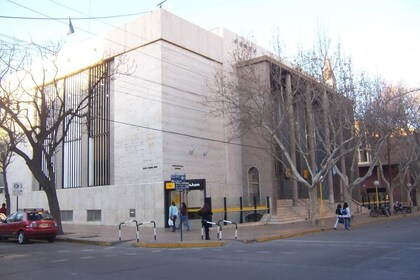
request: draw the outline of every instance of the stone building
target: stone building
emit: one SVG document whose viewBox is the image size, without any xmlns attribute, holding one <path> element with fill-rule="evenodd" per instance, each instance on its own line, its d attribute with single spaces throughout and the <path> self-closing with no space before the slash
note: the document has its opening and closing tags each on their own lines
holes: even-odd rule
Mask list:
<svg viewBox="0 0 420 280">
<path fill-rule="evenodd" d="M 228 142 L 230 130 L 225 125 L 225 119 L 211 117 L 203 101 L 210 82 L 219 68 L 226 64 L 231 53 L 245 39 L 225 29 L 205 30 L 162 9 L 158 9 L 126 24 L 87 41 L 67 43 L 59 55 L 58 74 L 69 103 L 77 101 L 79 92 L 83 90 L 94 93 L 91 118 L 87 127 L 76 121 L 56 157 L 57 193 L 64 223 L 117 225 L 121 222 L 134 218 L 139 221 L 155 220 L 159 227 L 165 226 L 169 203 L 173 201 L 186 200 L 192 211 L 199 209 L 206 200 L 210 200 L 214 208 L 223 208 L 223 198 L 258 197 L 262 202 L 266 199 L 288 198 L 292 188 L 285 183 L 283 171 L 279 172 L 274 159 L 265 153 L 243 147 L 241 142 L 232 143 Z M 48 208 L 46 197 L 22 160 L 17 157 L 9 169 L 9 183 L 21 185 L 23 192 L 19 198 L 19 208 L 32 207 Z M 189 188 L 188 194 L 175 191 L 171 176 L 185 174 Z M 264 67 L 281 64 L 272 60 L 262 48 L 255 46 L 253 54 Z M 126 75 L 118 74 L 96 82 L 98 76 L 111 70 L 128 67 Z M 252 138 L 242 138 L 242 143 L 253 142 Z"/>
</svg>

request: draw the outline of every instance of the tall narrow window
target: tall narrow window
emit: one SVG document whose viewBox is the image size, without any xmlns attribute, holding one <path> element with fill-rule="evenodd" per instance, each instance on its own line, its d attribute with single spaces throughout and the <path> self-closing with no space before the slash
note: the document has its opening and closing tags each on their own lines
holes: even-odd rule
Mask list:
<svg viewBox="0 0 420 280">
<path fill-rule="evenodd" d="M 110 102 L 109 98 L 110 92 L 110 79 L 109 75 L 110 71 L 110 63 L 108 62 L 90 69 L 89 78 L 89 91 L 90 95 L 89 102 L 89 124 L 88 128 L 89 144 L 89 186 L 110 185 Z"/>
<path fill-rule="evenodd" d="M 259 172 L 257 168 L 253 167 L 249 169 L 248 174 L 249 193 L 251 197 L 258 197 L 260 196 L 259 185 Z"/>
<path fill-rule="evenodd" d="M 60 115 L 60 110 L 62 107 L 62 103 L 56 83 L 52 83 L 44 86 L 38 89 L 34 98 L 38 104 L 40 109 L 44 105 L 47 109 L 47 114 L 45 119 L 43 119 L 39 116 L 40 126 L 44 126 L 44 130 L 49 132 L 43 144 L 44 148 L 43 149 L 41 161 L 42 161 L 42 169 L 45 176 L 51 179 L 53 179 L 49 177 L 54 176 L 54 184 L 56 184 L 56 178 L 55 174 L 56 170 L 56 163 L 55 150 L 54 146 L 59 136 L 57 130 L 53 128 L 58 119 Z M 41 190 L 42 186 L 40 185 L 39 189 Z"/>
<path fill-rule="evenodd" d="M 80 117 L 70 115 L 66 117 L 63 129 L 67 129 L 64 140 L 63 149 L 63 188 L 74 188 L 82 186 L 82 121 Z M 79 107 L 86 92 L 87 85 L 83 83 L 83 77 L 87 75 L 86 71 L 65 79 L 66 102 L 65 107 L 66 110 Z"/>
</svg>

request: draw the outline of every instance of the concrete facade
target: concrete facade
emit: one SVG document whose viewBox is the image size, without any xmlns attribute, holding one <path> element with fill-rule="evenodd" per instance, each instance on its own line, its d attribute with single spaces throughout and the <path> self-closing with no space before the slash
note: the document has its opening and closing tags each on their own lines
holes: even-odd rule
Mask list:
<svg viewBox="0 0 420 280">
<path fill-rule="evenodd" d="M 100 36 L 84 42 L 67 43 L 60 55 L 59 74 L 64 77 L 90 67 L 105 59 L 114 58 L 113 65 L 132 65 L 129 75 L 117 75 L 111 83 L 111 185 L 88 187 L 86 182 L 79 188 L 62 189 L 58 183 L 58 195 L 61 211 L 73 211 L 73 220 L 65 223 L 115 225 L 133 218 L 128 215 L 131 208 L 136 210 L 135 218 L 138 222 L 153 220 L 162 228 L 165 224 L 166 205 L 164 183 L 169 180 L 176 166 L 181 166 L 188 179 L 206 179 L 205 196 L 214 198 L 247 196 L 246 170 L 254 165 L 247 158 L 245 167 L 242 160 L 243 152 L 239 146 L 226 143 L 228 132 L 223 119 L 211 118 L 202 103 L 209 83 L 217 70 L 225 63 L 239 36 L 225 29 L 207 31 L 164 10 L 159 9 Z M 18 197 L 19 208 L 32 207 L 49 208 L 45 193 L 41 191 L 21 158 L 16 158 L 9 170 L 9 184 L 18 183 L 23 184 L 23 195 Z M 87 210 L 101 210 L 101 221 L 87 222 Z M 260 194 L 271 195 L 272 185 L 266 184 Z M 257 49 L 256 55 L 263 53 L 263 49 Z M 262 174 L 272 174 L 271 169 Z"/>
</svg>

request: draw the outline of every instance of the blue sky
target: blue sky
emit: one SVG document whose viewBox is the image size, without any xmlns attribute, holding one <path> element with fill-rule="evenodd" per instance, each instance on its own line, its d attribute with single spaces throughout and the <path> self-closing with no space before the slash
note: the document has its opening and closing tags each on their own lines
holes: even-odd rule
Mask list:
<svg viewBox="0 0 420 280">
<path fill-rule="evenodd" d="M 212 29 L 216 27 L 224 27 L 246 37 L 252 36 L 261 46 L 269 49 L 274 37 L 278 35 L 288 55 L 294 55 L 298 46 L 310 47 L 318 30 L 325 30 L 331 39 L 340 41 L 346 54 L 352 56 L 357 69 L 362 69 L 374 74 L 382 74 L 388 81 L 395 82 L 404 81 L 408 87 L 420 88 L 420 74 L 418 68 L 420 64 L 420 0 L 355 0 L 351 1 L 339 0 L 287 0 L 168 0 L 162 5 L 165 9 L 206 29 Z M 67 20 L 54 20 L 50 18 L 64 18 L 71 17 L 78 38 L 90 37 L 117 26 L 138 16 L 131 16 L 108 19 L 82 20 L 76 19 L 82 17 L 96 17 L 131 14 L 138 14 L 156 9 L 156 5 L 163 0 L 29 0 L 0 0 L 0 38 L 9 40 L 13 37 L 26 41 L 34 41 L 38 43 L 47 40 L 57 41 L 66 39 L 67 27 Z M 51 20 L 24 20 L 4 18 L 5 16 L 20 17 L 45 17 Z"/>
</svg>

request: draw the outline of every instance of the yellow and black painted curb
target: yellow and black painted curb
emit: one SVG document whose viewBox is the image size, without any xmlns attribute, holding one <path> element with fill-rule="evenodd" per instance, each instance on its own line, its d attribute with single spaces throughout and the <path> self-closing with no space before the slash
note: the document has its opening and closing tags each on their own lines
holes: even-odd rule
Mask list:
<svg viewBox="0 0 420 280">
<path fill-rule="evenodd" d="M 194 242 L 187 242 L 157 243 L 150 242 L 148 243 L 135 243 L 134 245 L 135 247 L 152 248 L 199 248 L 216 247 L 220 247 L 225 245 L 225 241 L 198 241 Z"/>
</svg>

